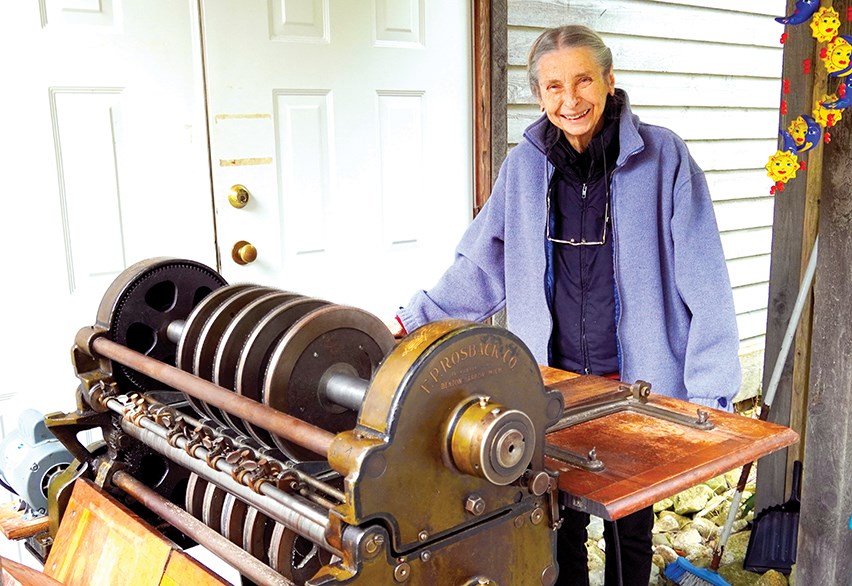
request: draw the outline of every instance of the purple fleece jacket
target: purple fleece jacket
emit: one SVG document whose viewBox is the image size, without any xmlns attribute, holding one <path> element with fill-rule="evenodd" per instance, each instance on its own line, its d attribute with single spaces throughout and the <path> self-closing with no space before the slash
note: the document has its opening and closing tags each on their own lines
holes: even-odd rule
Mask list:
<svg viewBox="0 0 852 586">
<path fill-rule="evenodd" d="M 623 381 L 647 380 L 655 392 L 727 411 L 740 386 L 739 341 L 731 288 L 709 191 L 702 170 L 696 165 L 682 139 L 668 129 L 643 123 L 632 113 L 625 94 L 619 89 L 624 104 L 619 125 L 620 152 L 612 178 L 611 193 L 620 374 Z M 408 332 L 426 323 L 449 317 L 483 321 L 505 306 L 508 328 L 521 338 L 541 364 L 548 364 L 552 317 L 547 291 L 552 278 L 545 234 L 546 212 L 545 194 L 553 169 L 543 152 L 544 129 L 549 122 L 544 115 L 526 129 L 523 140 L 507 155 L 489 200 L 463 236 L 457 248 L 455 261 L 432 289 L 418 292 L 397 314 Z"/>
</svg>

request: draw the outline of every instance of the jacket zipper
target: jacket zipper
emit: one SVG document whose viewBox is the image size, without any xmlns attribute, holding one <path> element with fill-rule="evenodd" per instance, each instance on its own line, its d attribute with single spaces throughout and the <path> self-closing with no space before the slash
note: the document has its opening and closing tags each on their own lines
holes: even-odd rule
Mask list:
<svg viewBox="0 0 852 586">
<path fill-rule="evenodd" d="M 581 246 L 579 251 L 580 253 L 580 276 L 581 298 L 581 348 L 583 359 L 583 370 L 586 375 L 590 374 L 590 368 L 588 350 L 588 344 L 586 328 L 586 311 L 587 307 L 586 280 L 586 253 L 585 246 Z M 580 237 L 583 238 L 585 234 L 585 223 L 587 208 L 587 193 L 588 185 L 585 181 L 582 185 L 581 196 L 581 216 Z"/>
</svg>

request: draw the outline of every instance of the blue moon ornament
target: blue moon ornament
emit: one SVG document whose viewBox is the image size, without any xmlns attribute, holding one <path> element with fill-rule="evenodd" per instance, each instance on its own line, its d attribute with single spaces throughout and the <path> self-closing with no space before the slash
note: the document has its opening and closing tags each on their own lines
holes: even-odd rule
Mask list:
<svg viewBox="0 0 852 586">
<path fill-rule="evenodd" d="M 786 151 L 790 152 L 794 154 L 798 151 L 798 147 L 793 137 L 789 132 L 785 130 L 780 130 L 779 134 L 782 140 L 782 145 L 779 151 Z"/>
<path fill-rule="evenodd" d="M 793 12 L 789 16 L 775 18 L 776 21 L 782 24 L 798 25 L 809 20 L 820 6 L 820 0 L 798 0 L 795 5 Z"/>
<path fill-rule="evenodd" d="M 810 116 L 806 115 L 802 115 L 802 117 L 805 121 L 807 125 L 807 130 L 805 134 L 805 138 L 803 144 L 797 147 L 798 152 L 807 152 L 819 144 L 822 136 L 822 131 L 820 125 Z"/>
<path fill-rule="evenodd" d="M 837 90 L 837 95 L 840 96 L 837 100 L 830 102 L 823 103 L 822 107 L 827 109 L 838 110 L 845 109 L 852 105 L 852 82 L 848 76 L 840 79 L 842 80 Z"/>
</svg>

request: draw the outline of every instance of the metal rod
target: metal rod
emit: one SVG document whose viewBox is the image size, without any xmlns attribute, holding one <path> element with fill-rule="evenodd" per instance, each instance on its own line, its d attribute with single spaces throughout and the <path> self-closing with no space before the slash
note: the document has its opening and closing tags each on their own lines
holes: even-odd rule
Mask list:
<svg viewBox="0 0 852 586">
<path fill-rule="evenodd" d="M 359 411 L 369 386 L 370 382 L 359 377 L 344 373 L 334 373 L 329 376 L 323 378 L 320 383 L 320 393 L 325 395 L 326 398 L 334 403 L 348 408 L 355 411 Z"/>
<path fill-rule="evenodd" d="M 91 344 L 92 350 L 99 355 L 116 361 L 139 372 L 256 425 L 276 435 L 327 458 L 334 434 L 304 421 L 237 394 L 182 370 L 149 357 L 103 337 L 98 337 Z"/>
<path fill-rule="evenodd" d="M 346 498 L 343 492 L 324 482 L 296 468 L 289 468 L 289 471 L 293 473 L 300 481 L 325 494 L 335 499 L 340 503 L 345 502 Z M 243 448 L 251 450 L 263 455 L 263 457 L 281 464 L 282 468 L 285 466 L 284 462 L 278 458 L 263 453 L 263 448 L 260 448 L 256 445 L 248 445 L 238 438 L 232 440 L 233 444 L 236 448 Z M 193 428 L 203 425 L 216 427 L 218 424 L 208 419 L 202 421 L 188 414 L 184 411 L 180 411 L 180 417 L 189 425 Z M 108 401 L 107 406 L 119 414 L 124 415 L 124 411 L 121 402 L 109 403 Z M 153 406 L 164 405 L 146 395 L 142 396 Z M 162 437 L 167 437 L 164 433 L 159 435 Z"/>
<path fill-rule="evenodd" d="M 213 469 L 204 461 L 200 459 L 206 456 L 208 450 L 199 446 L 196 450 L 199 458 L 191 456 L 183 448 L 187 438 L 177 438 L 178 447 L 171 446 L 165 438 L 167 430 L 152 420 L 145 418 L 140 418 L 141 428 L 122 418 L 121 424 L 122 430 L 167 458 L 181 465 L 205 479 L 218 485 L 297 533 L 334 553 L 340 553 L 328 544 L 325 535 L 329 524 L 328 512 L 301 498 L 289 494 L 269 483 L 264 483 L 260 488 L 260 494 L 233 479 L 231 473 L 233 467 L 222 459 L 216 461 L 217 469 Z M 121 403 L 111 399 L 107 404 L 113 410 L 122 409 Z"/>
<path fill-rule="evenodd" d="M 127 493 L 176 528 L 236 568 L 241 574 L 262 585 L 295 586 L 295 583 L 276 572 L 204 524 L 176 505 L 167 500 L 126 472 L 118 471 L 112 476 L 112 483 Z"/>
<path fill-rule="evenodd" d="M 327 495 L 335 499 L 340 503 L 346 502 L 346 497 L 343 492 L 331 486 L 326 483 L 316 479 L 308 474 L 294 468 L 293 470 L 296 474 L 299 480 L 315 489 L 323 492 Z"/>
<path fill-rule="evenodd" d="M 641 402 L 631 398 L 616 399 L 589 407 L 576 407 L 565 412 L 560 420 L 547 429 L 548 434 L 557 431 L 623 411 L 647 414 L 659 419 L 671 421 L 681 425 L 704 430 L 714 429 L 715 425 L 709 420 L 702 420 L 697 417 L 691 417 L 664 407 Z"/>
<path fill-rule="evenodd" d="M 168 340 L 175 344 L 178 344 L 185 328 L 186 324 L 186 320 L 175 320 L 168 325 L 166 332 Z"/>
</svg>

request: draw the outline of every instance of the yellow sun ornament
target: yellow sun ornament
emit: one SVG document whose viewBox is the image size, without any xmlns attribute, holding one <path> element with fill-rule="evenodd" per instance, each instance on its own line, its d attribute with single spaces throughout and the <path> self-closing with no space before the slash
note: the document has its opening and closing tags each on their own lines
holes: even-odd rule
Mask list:
<svg viewBox="0 0 852 586">
<path fill-rule="evenodd" d="M 813 17 L 810 23 L 810 26 L 813 32 L 813 37 L 819 42 L 830 42 L 837 36 L 840 25 L 840 20 L 838 12 L 831 7 L 822 7 Z"/>
<path fill-rule="evenodd" d="M 793 138 L 797 147 L 805 147 L 805 139 L 808 127 L 806 122 L 802 116 L 797 116 L 789 125 L 787 129 L 790 134 Z"/>
<path fill-rule="evenodd" d="M 828 73 L 833 76 L 842 76 L 852 71 L 850 64 L 850 57 L 852 57 L 852 44 L 843 36 L 838 36 L 827 45 L 820 50 L 820 56 L 825 66 Z"/>
<path fill-rule="evenodd" d="M 830 95 L 824 95 L 822 99 L 818 101 L 812 113 L 814 120 L 824 128 L 829 128 L 837 124 L 842 118 L 843 109 L 828 109 L 821 106 L 825 103 L 830 103 L 838 100 L 838 97 L 835 93 Z"/>
<path fill-rule="evenodd" d="M 792 179 L 794 179 L 799 168 L 799 163 L 796 155 L 789 151 L 778 150 L 775 154 L 770 157 L 768 162 L 765 167 L 770 178 L 777 183 L 783 184 Z"/>
</svg>

